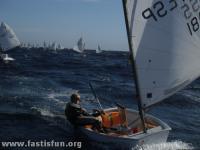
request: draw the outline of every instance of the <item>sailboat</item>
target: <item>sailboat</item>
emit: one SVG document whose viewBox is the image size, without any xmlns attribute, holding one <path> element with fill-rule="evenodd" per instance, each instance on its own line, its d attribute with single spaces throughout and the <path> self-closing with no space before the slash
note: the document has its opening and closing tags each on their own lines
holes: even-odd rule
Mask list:
<svg viewBox="0 0 200 150">
<path fill-rule="evenodd" d="M 14 61 L 15 59 L 9 56 L 7 55 L 9 54 L 1 54 L 0 56 L 2 60 L 6 63 L 9 63 L 10 61 Z"/>
<path fill-rule="evenodd" d="M 53 42 L 51 46 L 51 50 L 55 53 L 57 53 L 57 43 L 55 42 Z"/>
<path fill-rule="evenodd" d="M 58 50 L 63 50 L 65 48 L 60 44 L 58 44 L 57 49 Z"/>
<path fill-rule="evenodd" d="M 75 45 L 73 49 L 74 51 L 79 53 L 83 53 L 83 52 L 85 49 L 85 43 L 82 37 L 78 40 L 77 45 Z"/>
<path fill-rule="evenodd" d="M 128 145 L 132 147 L 136 146 L 140 146 L 144 144 L 153 144 L 166 142 L 171 128 L 164 122 L 154 116 L 147 114 L 147 110 L 152 109 L 154 105 L 158 104 L 165 99 L 171 96 L 188 85 L 200 76 L 200 46 L 199 42 L 200 32 L 199 23 L 200 23 L 198 11 L 193 11 L 198 7 L 194 7 L 192 2 L 164 0 L 166 1 L 148 0 L 122 0 L 123 4 L 124 13 L 131 60 L 132 68 L 134 75 L 137 99 L 138 107 L 138 111 L 131 109 L 124 108 L 122 112 L 119 107 L 105 109 L 104 111 L 111 119 L 101 117 L 102 119 L 103 126 L 109 125 L 118 130 L 115 132 L 101 133 L 94 131 L 88 127 L 81 127 L 81 131 L 89 138 L 96 141 L 106 143 L 120 143 L 124 145 Z M 118 116 L 118 122 L 116 121 Z"/>
<path fill-rule="evenodd" d="M 100 46 L 99 44 L 96 50 L 96 53 L 101 53 L 102 51 Z"/>
<path fill-rule="evenodd" d="M 14 61 L 15 59 L 11 57 L 8 56 L 8 54 L 4 54 L 3 52 L 10 50 L 18 46 L 20 46 L 20 42 L 16 35 L 12 29 L 12 28 L 7 25 L 6 23 L 2 22 L 0 28 L 0 49 L 1 47 L 0 58 L 1 60 L 7 63 L 10 61 Z"/>
</svg>

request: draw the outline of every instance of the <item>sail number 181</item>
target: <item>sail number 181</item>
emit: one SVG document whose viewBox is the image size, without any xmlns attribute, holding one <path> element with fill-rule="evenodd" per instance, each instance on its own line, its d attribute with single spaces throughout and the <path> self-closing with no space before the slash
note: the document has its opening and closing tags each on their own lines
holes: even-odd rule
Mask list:
<svg viewBox="0 0 200 150">
<path fill-rule="evenodd" d="M 196 17 L 194 17 L 192 18 L 190 23 L 187 23 L 188 28 L 191 35 L 192 35 L 193 32 L 197 32 L 198 31 L 200 26 L 199 21 L 200 20 Z"/>
<path fill-rule="evenodd" d="M 188 30 L 189 28 L 189 32 L 192 36 L 193 34 L 193 33 L 198 31 L 200 28 L 200 1 L 198 0 L 191 0 L 187 1 L 183 0 L 183 6 L 182 4 L 181 8 L 184 14 L 185 19 L 188 21 L 187 24 Z"/>
</svg>

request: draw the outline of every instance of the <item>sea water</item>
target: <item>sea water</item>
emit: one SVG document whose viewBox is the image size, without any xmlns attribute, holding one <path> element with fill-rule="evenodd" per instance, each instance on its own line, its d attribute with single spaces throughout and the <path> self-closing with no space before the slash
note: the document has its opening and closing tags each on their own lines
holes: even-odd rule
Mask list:
<svg viewBox="0 0 200 150">
<path fill-rule="evenodd" d="M 115 145 L 98 143 L 87 140 L 80 135 L 75 135 L 73 129 L 64 117 L 64 109 L 66 104 L 70 99 L 70 95 L 75 92 L 79 92 L 82 100 L 82 106 L 91 111 L 98 106 L 90 89 L 88 83 L 92 83 L 103 107 L 103 108 L 114 107 L 116 102 L 128 107 L 137 109 L 137 105 L 134 99 L 135 93 L 135 88 L 130 64 L 128 60 L 129 58 L 128 52 L 108 51 L 98 54 L 93 51 L 87 51 L 83 54 L 79 54 L 67 49 L 56 53 L 50 50 L 45 50 L 41 48 L 35 49 L 18 48 L 9 52 L 10 56 L 16 59 L 13 63 L 7 64 L 0 64 L 0 141 L 25 141 L 30 140 L 37 141 L 41 140 L 52 141 L 67 141 L 82 142 L 81 149 L 105 149 L 112 150 L 117 149 Z M 169 135 L 168 142 L 155 145 L 145 145 L 138 149 L 153 150 L 200 149 L 200 80 L 196 80 L 193 84 L 164 101 L 159 105 L 152 108 L 149 113 L 159 118 L 167 123 L 172 129 Z"/>
</svg>

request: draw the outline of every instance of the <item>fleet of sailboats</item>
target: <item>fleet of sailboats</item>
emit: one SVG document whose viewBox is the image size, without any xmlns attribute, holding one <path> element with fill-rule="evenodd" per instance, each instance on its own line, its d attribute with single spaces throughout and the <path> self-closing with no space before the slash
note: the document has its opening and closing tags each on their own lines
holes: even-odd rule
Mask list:
<svg viewBox="0 0 200 150">
<path fill-rule="evenodd" d="M 38 43 L 36 47 L 34 44 L 27 43 L 21 43 L 20 45 L 20 42 L 18 38 L 11 27 L 6 24 L 7 23 L 2 22 L 0 28 L 0 51 L 1 55 L 0 58 L 3 60 L 11 61 L 15 60 L 15 59 L 8 56 L 8 54 L 3 55 L 5 54 L 1 53 L 12 49 L 18 46 L 22 47 L 23 48 L 27 48 L 27 49 L 43 47 L 45 49 L 47 49 L 52 50 L 56 52 L 58 50 L 62 50 L 65 48 L 60 44 L 58 44 L 55 42 L 47 44 L 45 40 L 42 46 L 38 46 L 40 45 Z M 75 45 L 73 49 L 74 51 L 79 53 L 83 53 L 85 49 L 85 43 L 82 37 L 78 39 L 78 41 L 76 45 Z M 100 46 L 99 44 L 96 50 L 96 53 L 101 53 L 102 51 Z"/>
</svg>

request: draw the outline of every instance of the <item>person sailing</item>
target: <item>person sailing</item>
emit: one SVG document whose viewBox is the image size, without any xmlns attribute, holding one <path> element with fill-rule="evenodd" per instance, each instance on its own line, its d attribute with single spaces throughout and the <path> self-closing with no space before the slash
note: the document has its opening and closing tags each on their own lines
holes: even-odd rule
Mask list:
<svg viewBox="0 0 200 150">
<path fill-rule="evenodd" d="M 96 111 L 92 114 L 89 113 L 85 110 L 87 109 L 82 108 L 80 104 L 81 100 L 80 99 L 80 95 L 76 93 L 75 93 L 71 95 L 71 101 L 66 104 L 65 113 L 65 115 L 68 121 L 72 124 L 77 127 L 78 126 L 92 125 L 92 129 L 96 130 L 100 132 L 103 132 L 102 127 L 102 122 L 95 118 L 101 115 L 101 111 L 95 110 Z"/>
</svg>

